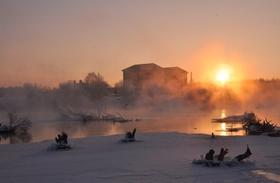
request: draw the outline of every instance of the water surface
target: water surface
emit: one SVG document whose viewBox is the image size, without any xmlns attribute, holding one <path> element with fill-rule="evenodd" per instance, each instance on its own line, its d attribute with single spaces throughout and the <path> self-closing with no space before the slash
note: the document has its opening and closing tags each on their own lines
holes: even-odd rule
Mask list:
<svg viewBox="0 0 280 183">
<path fill-rule="evenodd" d="M 116 123 L 105 121 L 97 121 L 87 122 L 54 120 L 40 121 L 33 121 L 33 125 L 28 134 L 24 134 L 8 136 L 0 136 L 0 144 L 7 144 L 36 142 L 53 139 L 59 133 L 63 131 L 67 132 L 71 138 L 80 138 L 94 136 L 103 136 L 119 134 L 123 134 L 127 131 L 137 128 L 137 132 L 145 133 L 146 132 L 174 132 L 198 134 L 211 134 L 227 136 L 236 135 L 245 135 L 245 131 L 229 132 L 225 129 L 233 127 L 235 128 L 239 125 L 234 125 L 222 123 L 221 124 L 211 123 L 211 118 L 224 117 L 232 113 L 224 109 L 208 112 L 190 112 L 181 114 L 171 115 L 142 116 L 140 121 L 121 123 Z M 273 121 L 280 119 L 279 115 L 269 112 L 270 116 L 273 117 Z M 260 112 L 257 114 L 266 115 L 269 113 L 263 113 Z"/>
</svg>

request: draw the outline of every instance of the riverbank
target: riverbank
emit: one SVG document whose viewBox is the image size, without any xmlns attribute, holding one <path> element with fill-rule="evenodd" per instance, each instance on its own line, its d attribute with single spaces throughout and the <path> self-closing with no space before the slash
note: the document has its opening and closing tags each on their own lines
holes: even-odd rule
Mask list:
<svg viewBox="0 0 280 183">
<path fill-rule="evenodd" d="M 186 182 L 280 182 L 280 139 L 263 136 L 224 137 L 220 136 L 212 140 L 210 136 L 204 135 L 191 135 L 176 133 L 144 133 L 136 135 L 139 142 L 131 143 L 120 143 L 121 135 L 108 136 L 102 137 L 93 137 L 78 139 L 69 139 L 73 149 L 69 151 L 46 151 L 51 141 L 45 141 L 37 143 L 8 145 L 0 145 L 0 162 L 1 166 L 0 176 L 1 182 L 9 183 L 12 182 L 27 182 L 31 183 L 40 182 L 57 182 L 61 183 L 80 182 Z M 214 148 L 218 153 L 221 147 L 229 148 L 229 152 L 228 156 L 234 157 L 236 155 L 244 152 L 248 143 L 253 153 L 248 161 L 235 167 L 219 167 L 211 168 L 192 164 L 192 160 L 207 152 L 210 148 Z"/>
</svg>

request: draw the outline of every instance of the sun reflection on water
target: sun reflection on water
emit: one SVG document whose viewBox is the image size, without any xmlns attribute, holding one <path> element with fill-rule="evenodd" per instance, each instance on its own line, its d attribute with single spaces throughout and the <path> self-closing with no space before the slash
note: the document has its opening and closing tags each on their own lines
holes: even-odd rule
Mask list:
<svg viewBox="0 0 280 183">
<path fill-rule="evenodd" d="M 226 111 L 227 110 L 223 109 L 221 111 L 221 118 L 225 118 L 226 116 Z"/>
<path fill-rule="evenodd" d="M 221 135 L 224 136 L 228 135 L 227 134 L 226 129 L 226 123 L 221 123 L 221 126 L 220 127 L 222 131 L 221 130 Z M 226 116 L 226 110 L 224 109 L 221 110 L 221 116 L 220 114 L 221 118 L 225 118 Z"/>
</svg>

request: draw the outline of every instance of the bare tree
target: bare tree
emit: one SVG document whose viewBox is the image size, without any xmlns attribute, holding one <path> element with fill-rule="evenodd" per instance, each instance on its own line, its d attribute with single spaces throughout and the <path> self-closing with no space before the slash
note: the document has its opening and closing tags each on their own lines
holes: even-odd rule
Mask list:
<svg viewBox="0 0 280 183">
<path fill-rule="evenodd" d="M 96 74 L 95 72 L 91 72 L 85 77 L 84 82 L 84 86 L 86 90 L 89 95 L 90 98 L 95 101 L 103 98 L 103 97 L 108 95 L 109 84 L 105 81 L 102 75 L 98 73 Z"/>
</svg>

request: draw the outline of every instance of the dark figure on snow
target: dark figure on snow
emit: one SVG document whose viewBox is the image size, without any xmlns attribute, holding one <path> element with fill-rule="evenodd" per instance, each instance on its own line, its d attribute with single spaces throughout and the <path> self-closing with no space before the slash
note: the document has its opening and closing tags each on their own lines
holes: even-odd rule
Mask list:
<svg viewBox="0 0 280 183">
<path fill-rule="evenodd" d="M 61 143 L 61 135 L 59 133 L 56 138 L 55 136 L 55 140 L 57 144 L 60 143 Z"/>
<path fill-rule="evenodd" d="M 228 149 L 221 148 L 220 154 L 219 154 L 217 158 L 219 161 L 223 161 L 225 156 L 228 152 Z"/>
<path fill-rule="evenodd" d="M 234 158 L 236 160 L 239 162 L 247 158 L 252 155 L 252 153 L 248 145 L 247 144 L 247 149 L 245 153 L 239 155 Z"/>
<path fill-rule="evenodd" d="M 68 144 L 68 135 L 64 132 L 63 131 L 61 137 L 62 135 L 62 141 L 64 144 Z"/>
<path fill-rule="evenodd" d="M 135 139 L 136 128 L 133 128 L 135 129 L 131 132 L 127 132 L 125 138 L 128 139 Z"/>
<path fill-rule="evenodd" d="M 212 131 L 211 138 L 214 139 L 215 139 L 215 135 Z"/>
<path fill-rule="evenodd" d="M 207 160 L 212 160 L 210 161 L 214 160 L 214 156 L 215 152 L 213 149 L 210 149 L 206 155 L 205 158 Z"/>
<path fill-rule="evenodd" d="M 57 135 L 57 137 L 55 137 L 55 140 L 57 144 L 68 144 L 68 136 L 65 132 L 61 132 L 63 133 Z"/>
</svg>

